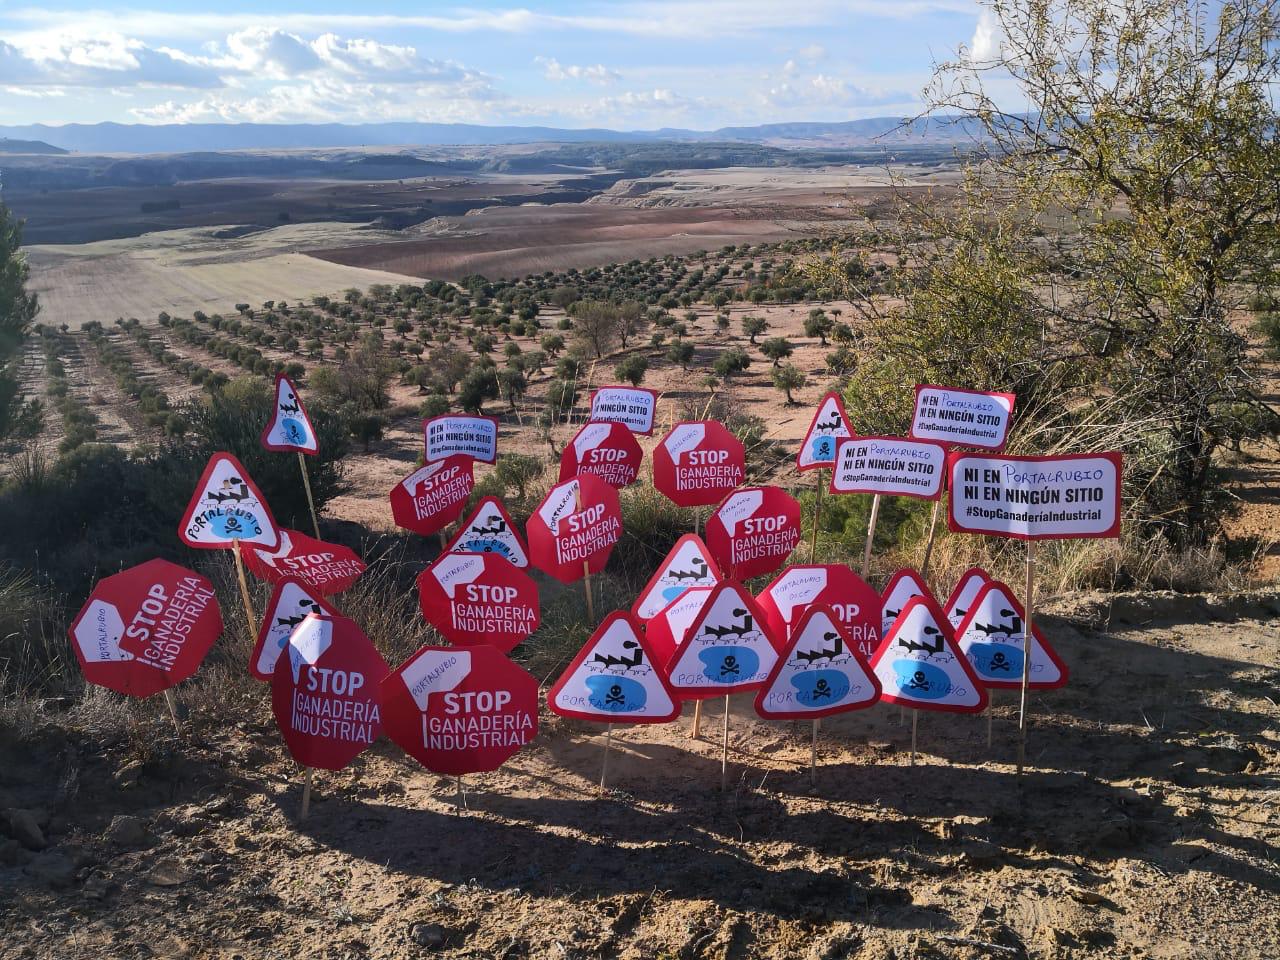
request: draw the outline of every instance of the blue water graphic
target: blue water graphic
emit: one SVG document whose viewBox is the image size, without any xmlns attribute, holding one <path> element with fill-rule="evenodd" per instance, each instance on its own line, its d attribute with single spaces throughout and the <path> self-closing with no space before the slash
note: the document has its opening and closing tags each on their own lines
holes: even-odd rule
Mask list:
<svg viewBox="0 0 1280 960">
<path fill-rule="evenodd" d="M 904 695 L 925 700 L 939 700 L 944 698 L 951 692 L 952 686 L 947 672 L 931 664 L 917 660 L 895 660 L 892 665 L 898 687 Z"/>
<path fill-rule="evenodd" d="M 251 519 L 231 513 L 208 517 L 212 530 L 220 537 L 228 539 L 238 539 L 249 538 L 257 535 L 259 531 L 256 523 Z"/>
<path fill-rule="evenodd" d="M 459 545 L 462 552 L 481 553 L 493 553 L 501 556 L 509 560 L 513 559 L 514 553 L 507 544 L 499 540 L 475 538 L 461 541 Z"/>
<path fill-rule="evenodd" d="M 796 700 L 805 707 L 816 708 L 839 703 L 849 692 L 850 684 L 846 674 L 835 670 L 816 670 L 802 672 L 792 676 L 789 681 L 796 689 Z"/>
<path fill-rule="evenodd" d="M 295 444 L 303 444 L 306 440 L 306 432 L 302 423 L 295 419 L 286 417 L 281 420 L 281 424 L 288 442 Z"/>
<path fill-rule="evenodd" d="M 700 650 L 698 656 L 703 664 L 703 675 L 713 682 L 730 685 L 748 681 L 757 673 L 760 663 L 758 654 L 748 646 L 716 646 Z"/>
<path fill-rule="evenodd" d="M 644 686 L 636 680 L 612 675 L 603 674 L 588 677 L 584 680 L 589 691 L 588 701 L 595 709 L 612 713 L 628 713 L 640 710 L 645 706 L 647 695 Z"/>
<path fill-rule="evenodd" d="M 968 652 L 969 660 L 983 679 L 1001 680 L 1020 679 L 1023 667 L 1023 656 L 1021 647 L 1010 644 L 991 642 L 980 642 L 970 645 Z"/>
<path fill-rule="evenodd" d="M 824 462 L 834 462 L 835 456 L 835 438 L 828 436 L 818 436 L 813 438 L 811 445 L 811 456 L 813 460 Z"/>
</svg>

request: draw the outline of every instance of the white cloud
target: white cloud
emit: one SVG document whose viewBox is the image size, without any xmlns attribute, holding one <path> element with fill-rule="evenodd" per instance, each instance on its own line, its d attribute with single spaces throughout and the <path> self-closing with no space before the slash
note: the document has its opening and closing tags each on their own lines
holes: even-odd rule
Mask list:
<svg viewBox="0 0 1280 960">
<path fill-rule="evenodd" d="M 988 9 L 984 8 L 979 15 L 975 30 L 966 52 L 969 59 L 976 62 L 987 62 L 998 56 L 1001 42 L 999 35 L 999 28 L 993 13 Z"/>
<path fill-rule="evenodd" d="M 583 80 L 602 85 L 611 83 L 620 79 L 620 74 L 600 64 L 591 66 L 563 65 L 555 57 L 535 57 L 534 62 L 544 67 L 544 78 L 555 81 L 576 81 Z"/>
<path fill-rule="evenodd" d="M 67 34 L 60 37 L 46 37 L 40 42 L 21 46 L 0 40 L 0 84 L 27 87 L 78 87 L 115 88 L 144 85 L 186 88 L 213 88 L 222 84 L 217 71 L 176 51 L 165 48 L 153 48 L 138 40 L 115 34 L 106 34 L 96 37 Z"/>
<path fill-rule="evenodd" d="M 827 57 L 827 51 L 825 47 L 820 44 L 812 44 L 802 48 L 798 51 L 798 55 L 803 59 L 812 62 L 822 60 Z"/>
<path fill-rule="evenodd" d="M 766 105 L 775 108 L 819 107 L 860 107 L 911 102 L 915 97 L 904 91 L 896 91 L 862 86 L 843 78 L 821 73 L 798 77 L 793 63 L 789 62 L 784 67 L 782 80 L 773 83 L 762 93 L 761 98 Z"/>
</svg>

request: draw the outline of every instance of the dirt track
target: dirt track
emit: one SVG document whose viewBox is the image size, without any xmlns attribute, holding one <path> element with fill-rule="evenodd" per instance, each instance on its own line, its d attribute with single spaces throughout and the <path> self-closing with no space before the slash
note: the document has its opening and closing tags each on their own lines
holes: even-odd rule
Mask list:
<svg viewBox="0 0 1280 960">
<path fill-rule="evenodd" d="M 609 792 L 599 790 L 600 729 L 545 716 L 539 740 L 499 773 L 467 778 L 466 811 L 456 813 L 453 780 L 426 773 L 384 742 L 342 774 L 318 776 L 312 817 L 298 825 L 299 781 L 259 695 L 228 708 L 242 723 L 209 723 L 197 689 L 190 738 L 176 741 L 158 703 L 137 734 L 151 743 L 121 744 L 104 757 L 78 732 L 45 731 L 43 743 L 5 748 L 0 802 L 44 811 L 51 846 L 39 854 L 0 844 L 0 956 L 9 957 L 746 957 L 1274 957 L 1280 954 L 1280 870 L 1276 866 L 1278 772 L 1276 595 L 1208 599 L 1162 594 L 1096 598 L 1042 624 L 1074 672 L 1068 689 L 1036 698 L 1022 803 L 1013 773 L 1013 695 L 1001 695 L 990 753 L 983 718 L 921 717 L 919 762 L 911 767 L 897 708 L 879 707 L 824 723 L 816 788 L 808 779 L 808 727 L 755 721 L 747 694 L 733 699 L 730 793 L 719 793 L 719 708 L 710 708 L 703 742 L 686 740 L 688 722 L 618 731 Z"/>
</svg>

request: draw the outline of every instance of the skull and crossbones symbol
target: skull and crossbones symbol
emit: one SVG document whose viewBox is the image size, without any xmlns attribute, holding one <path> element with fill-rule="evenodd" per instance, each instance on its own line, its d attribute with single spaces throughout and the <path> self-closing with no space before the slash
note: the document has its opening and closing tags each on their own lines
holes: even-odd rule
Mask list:
<svg viewBox="0 0 1280 960">
<path fill-rule="evenodd" d="M 605 702 L 608 705 L 614 704 L 619 705 L 625 705 L 625 699 L 622 693 L 622 687 L 618 684 L 613 684 L 609 689 Z"/>
<path fill-rule="evenodd" d="M 725 656 L 720 669 L 720 676 L 723 678 L 731 675 L 735 677 L 740 677 L 740 666 L 735 655 L 729 654 Z"/>
<path fill-rule="evenodd" d="M 822 697 L 831 698 L 832 692 L 829 683 L 825 678 L 819 678 L 815 683 L 812 698 L 815 700 Z"/>
<path fill-rule="evenodd" d="M 906 689 L 911 690 L 916 690 L 927 691 L 930 685 L 923 671 L 915 671 L 910 682 L 907 684 Z"/>
<path fill-rule="evenodd" d="M 990 663 L 990 671 L 1000 671 L 1009 672 L 1012 666 L 1003 652 L 995 652 L 992 656 Z"/>
</svg>

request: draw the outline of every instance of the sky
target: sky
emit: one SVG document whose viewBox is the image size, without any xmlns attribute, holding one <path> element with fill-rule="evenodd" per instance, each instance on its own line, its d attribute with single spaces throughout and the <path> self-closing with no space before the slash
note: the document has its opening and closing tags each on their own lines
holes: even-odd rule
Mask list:
<svg viewBox="0 0 1280 960">
<path fill-rule="evenodd" d="M 406 121 L 647 129 L 670 127 L 701 129 L 797 120 L 836 121 L 912 113 L 934 62 L 991 42 L 989 23 L 974 0 L 601 0 L 594 2 L 526 0 L 523 6 L 479 0 L 463 5 L 416 0 L 158 0 L 148 7 L 46 0 L 39 5 L 0 0 L 0 123 L 360 122 Z"/>
</svg>

